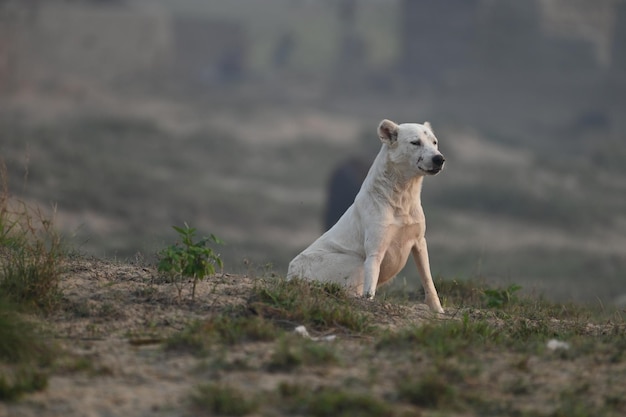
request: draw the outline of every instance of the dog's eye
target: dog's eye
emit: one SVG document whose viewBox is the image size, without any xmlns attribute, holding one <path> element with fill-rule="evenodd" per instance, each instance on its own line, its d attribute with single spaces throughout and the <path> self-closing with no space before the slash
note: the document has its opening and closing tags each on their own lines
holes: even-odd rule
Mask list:
<svg viewBox="0 0 626 417">
<path fill-rule="evenodd" d="M 437 143 L 436 139 L 433 143 L 436 147 L 438 142 Z"/>
<path fill-rule="evenodd" d="M 421 140 L 418 139 L 418 140 L 411 141 L 410 143 L 413 145 L 417 146 L 421 146 L 422 144 Z"/>
</svg>

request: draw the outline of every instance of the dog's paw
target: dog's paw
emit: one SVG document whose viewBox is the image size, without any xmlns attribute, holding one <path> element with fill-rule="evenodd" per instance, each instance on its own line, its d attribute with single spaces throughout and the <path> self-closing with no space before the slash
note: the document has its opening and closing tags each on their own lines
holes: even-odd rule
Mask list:
<svg viewBox="0 0 626 417">
<path fill-rule="evenodd" d="M 445 311 L 440 307 L 432 307 L 428 306 L 428 308 L 430 311 L 432 313 L 436 315 L 439 314 L 445 314 Z"/>
<path fill-rule="evenodd" d="M 443 314 L 445 313 L 439 301 L 438 300 L 432 302 L 426 301 L 426 303 L 432 312 L 437 313 Z"/>
<path fill-rule="evenodd" d="M 366 292 L 368 293 L 364 293 L 363 298 L 367 300 L 373 300 L 375 295 L 374 293 Z"/>
</svg>

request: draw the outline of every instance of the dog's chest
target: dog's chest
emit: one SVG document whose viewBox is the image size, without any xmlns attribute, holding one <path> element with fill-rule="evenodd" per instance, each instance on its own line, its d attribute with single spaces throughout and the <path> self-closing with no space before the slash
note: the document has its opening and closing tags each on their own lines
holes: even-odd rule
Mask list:
<svg viewBox="0 0 626 417">
<path fill-rule="evenodd" d="M 382 283 L 394 277 L 405 265 L 412 247 L 415 245 L 419 237 L 424 233 L 424 223 L 417 223 L 415 224 L 391 227 L 390 231 L 392 234 L 390 242 L 380 267 L 379 283 Z"/>
</svg>

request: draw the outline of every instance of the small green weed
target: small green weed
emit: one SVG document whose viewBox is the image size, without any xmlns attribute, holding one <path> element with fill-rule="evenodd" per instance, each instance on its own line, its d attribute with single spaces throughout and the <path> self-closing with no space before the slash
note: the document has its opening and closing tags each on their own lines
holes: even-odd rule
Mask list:
<svg viewBox="0 0 626 417">
<path fill-rule="evenodd" d="M 179 235 L 180 241 L 168 247 L 159 253 L 158 272 L 170 274 L 174 278 L 174 282 L 178 284 L 179 300 L 181 296 L 183 280 L 188 278 L 192 279 L 192 299 L 194 299 L 197 282 L 215 273 L 215 265 L 223 269 L 223 263 L 219 255 L 206 245 L 211 241 L 217 244 L 222 244 L 223 242 L 213 234 L 194 243 L 196 228 L 190 228 L 186 222 L 184 227 L 173 226 L 173 228 Z"/>
<path fill-rule="evenodd" d="M 505 289 L 487 289 L 483 290 L 485 301 L 486 306 L 489 308 L 502 308 L 512 302 L 517 300 L 515 293 L 519 291 L 523 287 L 513 284 Z"/>
<path fill-rule="evenodd" d="M 256 400 L 247 398 L 242 392 L 233 387 L 212 383 L 208 384 L 203 384 L 198 386 L 191 396 L 191 403 L 195 415 L 243 416 L 253 412 L 258 409 L 259 404 Z"/>
</svg>

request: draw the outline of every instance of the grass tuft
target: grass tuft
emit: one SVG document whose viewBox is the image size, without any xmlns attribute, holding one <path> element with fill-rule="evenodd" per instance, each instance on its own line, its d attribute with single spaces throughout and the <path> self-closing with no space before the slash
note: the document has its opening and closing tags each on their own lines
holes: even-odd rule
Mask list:
<svg viewBox="0 0 626 417">
<path fill-rule="evenodd" d="M 36 391 L 45 388 L 47 381 L 47 374 L 39 369 L 50 364 L 52 360 L 52 354 L 51 349 L 41 338 L 33 324 L 23 319 L 14 305 L 0 298 L 0 400 L 15 400 L 25 393 Z"/>
<path fill-rule="evenodd" d="M 7 172 L 4 163 L 0 161 L 0 292 L 10 300 L 18 304 L 34 307 L 47 311 L 51 310 L 58 306 L 61 297 L 60 284 L 62 265 L 65 253 L 60 235 L 55 231 L 52 218 L 48 217 L 38 208 L 31 208 L 21 201 L 11 198 L 9 194 Z"/>
<path fill-rule="evenodd" d="M 332 365 L 337 364 L 339 361 L 333 346 L 323 342 L 322 343 L 304 339 L 299 336 L 290 335 L 279 339 L 267 367 L 270 372 L 288 372 L 300 366 L 305 365 L 311 366 Z"/>
<path fill-rule="evenodd" d="M 376 349 L 398 349 L 405 350 L 417 347 L 434 355 L 446 357 L 463 352 L 477 346 L 481 346 L 498 343 L 501 339 L 501 332 L 495 327 L 484 321 L 471 320 L 467 315 L 461 320 L 452 320 L 439 323 L 426 323 L 422 325 L 410 326 L 394 332 L 388 332 L 382 335 L 376 345 Z"/>
<path fill-rule="evenodd" d="M 288 321 L 297 324 L 305 325 L 316 330 L 326 330 L 339 327 L 351 331 L 362 333 L 372 332 L 373 328 L 367 314 L 357 304 L 355 299 L 349 296 L 343 288 L 337 284 L 309 282 L 297 279 L 287 281 L 283 279 L 275 279 L 266 281 L 256 287 L 252 296 L 248 302 L 250 309 L 260 316 L 276 320 Z"/>
<path fill-rule="evenodd" d="M 282 384 L 279 389 L 283 406 L 291 413 L 298 415 L 304 415 L 318 417 L 334 416 L 339 417 L 384 417 L 393 415 L 393 408 L 385 402 L 371 395 L 356 393 L 332 387 L 321 387 L 315 390 L 300 385 Z"/>
<path fill-rule="evenodd" d="M 456 393 L 452 385 L 442 377 L 435 373 L 428 373 L 418 379 L 405 379 L 398 383 L 397 390 L 399 398 L 414 405 L 427 408 L 449 408 L 455 403 Z"/>
<path fill-rule="evenodd" d="M 42 390 L 47 387 L 48 379 L 47 375 L 45 373 L 38 371 L 33 368 L 21 367 L 16 372 L 10 373 L 10 372 L 0 375 L 0 401 L 15 401 L 22 397 L 25 394 Z"/>
<path fill-rule="evenodd" d="M 191 396 L 192 407 L 195 415 L 202 415 L 239 416 L 243 416 L 253 412 L 258 408 L 258 401 L 247 398 L 242 392 L 233 387 L 225 386 L 213 383 L 205 384 L 199 385 Z"/>
<path fill-rule="evenodd" d="M 21 201 L 13 199 L 9 194 L 7 170 L 4 162 L 0 160 L 0 372 L 0 400 L 16 400 L 26 393 L 43 389 L 47 384 L 47 374 L 42 370 L 52 362 L 52 349 L 43 341 L 34 324 L 24 319 L 20 312 L 30 308 L 42 311 L 50 311 L 57 307 L 61 298 L 60 283 L 64 253 L 60 236 L 55 231 L 52 220 L 37 208 L 31 208 Z"/>
<path fill-rule="evenodd" d="M 231 316 L 226 313 L 222 313 L 206 320 L 199 320 L 193 322 L 180 332 L 168 338 L 165 343 L 165 349 L 170 350 L 186 350 L 198 356 L 206 356 L 210 351 L 211 347 L 221 344 L 232 345 L 250 341 L 267 341 L 275 339 L 279 330 L 274 324 L 258 316 L 242 315 Z"/>
</svg>

